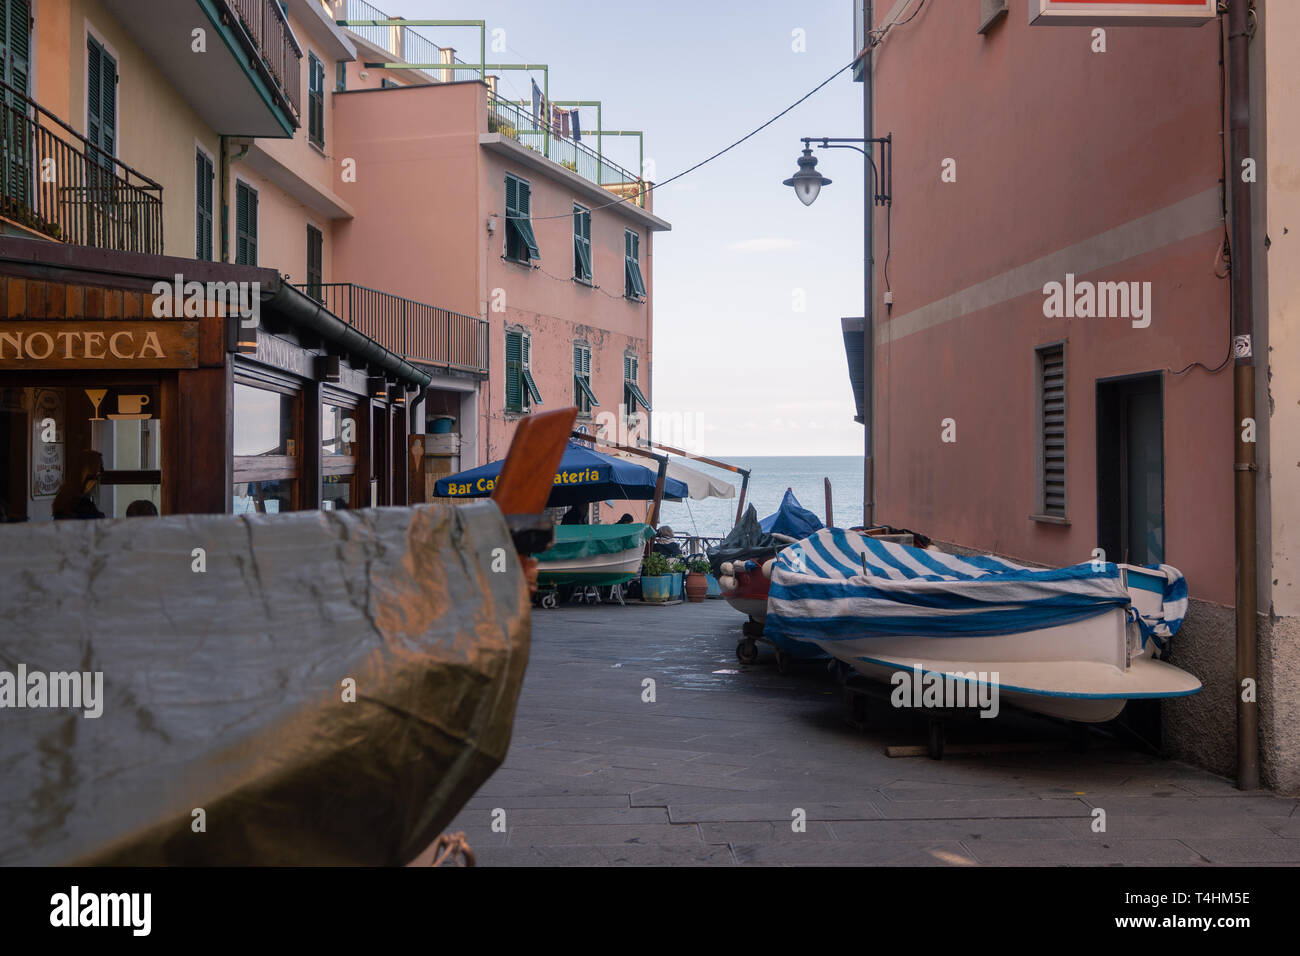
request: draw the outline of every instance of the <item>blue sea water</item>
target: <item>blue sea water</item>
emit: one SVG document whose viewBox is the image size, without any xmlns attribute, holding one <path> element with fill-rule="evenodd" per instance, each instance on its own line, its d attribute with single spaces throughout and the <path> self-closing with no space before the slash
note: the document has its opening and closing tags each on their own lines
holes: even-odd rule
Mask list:
<svg viewBox="0 0 1300 956">
<path fill-rule="evenodd" d="M 834 524 L 843 527 L 862 524 L 863 462 L 862 456 L 766 456 L 725 458 L 729 463 L 752 470 L 745 503 L 753 503 L 760 519 L 776 511 L 787 488 L 791 488 L 801 504 L 826 521 L 824 479 L 830 478 Z M 735 524 L 741 476 L 687 459 L 684 464 L 735 485 L 738 497 L 727 499 L 685 500 L 681 502 L 663 501 L 659 523 L 671 526 L 674 532 L 724 537 Z"/>
</svg>

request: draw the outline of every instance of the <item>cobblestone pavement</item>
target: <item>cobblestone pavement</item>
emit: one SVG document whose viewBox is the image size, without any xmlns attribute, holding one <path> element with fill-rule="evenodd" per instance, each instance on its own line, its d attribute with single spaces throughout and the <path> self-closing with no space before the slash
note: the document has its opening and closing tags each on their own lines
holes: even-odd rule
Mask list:
<svg viewBox="0 0 1300 956">
<path fill-rule="evenodd" d="M 766 647 L 758 663 L 742 667 L 734 655 L 741 617 L 724 602 L 713 600 L 697 606 L 574 606 L 534 612 L 532 651 L 508 757 L 448 829 L 465 831 L 481 865 L 1115 865 L 1300 864 L 1299 801 L 1266 793 L 1242 794 L 1223 778 L 1103 740 L 1083 753 L 1067 746 L 1071 735 L 1058 724 L 1008 711 L 996 719 L 951 722 L 949 743 L 1040 742 L 1037 751 L 890 758 L 885 746 L 926 742 L 925 724 L 912 715 L 873 703 L 865 732 L 845 723 L 841 691 L 821 664 L 810 663 L 781 676 Z M 1105 832 L 1093 832 L 1095 807 L 1105 810 Z M 655 701 L 642 701 L 646 678 L 654 679 Z M 493 814 L 504 815 L 504 832 L 493 831 Z M 806 827 L 796 832 L 796 809 L 806 814 Z"/>
</svg>

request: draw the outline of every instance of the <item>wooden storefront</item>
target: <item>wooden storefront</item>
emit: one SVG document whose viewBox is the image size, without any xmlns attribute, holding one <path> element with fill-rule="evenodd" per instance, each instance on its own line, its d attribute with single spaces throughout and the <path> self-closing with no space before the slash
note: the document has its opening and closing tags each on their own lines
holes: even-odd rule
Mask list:
<svg viewBox="0 0 1300 956">
<path fill-rule="evenodd" d="M 271 270 L 175 258 L 110 252 L 34 240 L 0 239 L 0 521 L 186 513 L 236 513 L 361 507 L 408 503 L 407 447 L 410 433 L 424 431 L 419 403 L 429 376 L 351 328 Z"/>
</svg>

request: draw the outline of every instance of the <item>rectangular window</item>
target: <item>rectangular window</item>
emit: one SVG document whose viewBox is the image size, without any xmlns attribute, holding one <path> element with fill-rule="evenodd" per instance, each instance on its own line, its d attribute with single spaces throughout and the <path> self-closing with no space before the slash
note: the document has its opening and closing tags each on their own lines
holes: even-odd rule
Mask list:
<svg viewBox="0 0 1300 956">
<path fill-rule="evenodd" d="M 531 224 L 530 213 L 531 202 L 529 182 L 507 173 L 506 180 L 506 200 L 505 259 L 521 262 L 527 262 L 531 259 L 541 259 L 537 243 Z"/>
<path fill-rule="evenodd" d="M 325 140 L 324 125 L 325 71 L 322 61 L 313 53 L 309 51 L 308 58 L 308 134 L 310 143 L 323 148 Z"/>
<path fill-rule="evenodd" d="M 323 264 L 323 235 L 321 231 L 308 224 L 307 229 L 307 242 L 306 289 L 307 294 L 318 301 L 323 301 Z"/>
<path fill-rule="evenodd" d="M 357 507 L 360 486 L 357 477 L 358 449 L 360 417 L 356 406 L 323 399 L 321 407 L 321 471 L 321 510 L 339 510 Z"/>
<path fill-rule="evenodd" d="M 347 78 L 347 70 L 346 61 L 339 60 L 336 64 L 336 79 L 335 92 L 341 92 L 346 90 Z"/>
<path fill-rule="evenodd" d="M 256 190 L 242 182 L 238 182 L 236 188 L 236 252 L 235 263 L 243 265 L 257 265 L 258 207 L 258 195 Z"/>
<path fill-rule="evenodd" d="M 574 343 L 574 400 L 580 415 L 589 416 L 593 407 L 598 407 L 599 403 L 591 386 L 591 349 L 586 343 Z"/>
<path fill-rule="evenodd" d="M 196 212 L 196 234 L 195 259 L 211 261 L 214 257 L 213 244 L 213 230 L 214 220 L 213 197 L 214 168 L 212 160 L 203 150 L 196 149 L 196 185 L 195 190 Z"/>
<path fill-rule="evenodd" d="M 30 13 L 28 0 L 0 0 L 0 78 L 23 94 L 29 93 L 30 49 Z"/>
<path fill-rule="evenodd" d="M 625 296 L 630 299 L 641 301 L 645 299 L 646 293 L 639 262 L 639 234 L 631 230 L 625 230 Z"/>
<path fill-rule="evenodd" d="M 517 330 L 507 330 L 506 335 L 506 379 L 505 388 L 506 410 L 513 412 L 527 412 L 533 404 L 543 404 L 541 395 L 531 374 L 530 361 L 531 340 L 527 333 Z"/>
<path fill-rule="evenodd" d="M 573 207 L 574 229 L 574 278 L 581 282 L 591 283 L 593 279 L 591 252 L 591 211 L 575 203 Z"/>
<path fill-rule="evenodd" d="M 106 168 L 113 169 L 113 160 L 116 155 L 116 89 L 118 78 L 116 61 L 94 37 L 88 37 L 87 94 L 87 137 L 98 154 L 96 158 Z"/>
<path fill-rule="evenodd" d="M 639 368 L 639 358 L 633 354 L 624 354 L 624 400 L 627 415 L 631 415 L 636 413 L 638 405 L 648 412 L 652 411 L 651 407 L 638 386 Z"/>
<path fill-rule="evenodd" d="M 291 390 L 274 389 L 237 381 L 233 387 L 233 513 L 273 513 L 295 510 L 299 507 L 298 484 L 301 468 L 301 395 Z"/>
<path fill-rule="evenodd" d="M 1067 515 L 1066 476 L 1066 417 L 1064 344 L 1056 344 L 1037 348 L 1037 403 L 1038 417 L 1037 493 L 1036 512 L 1041 517 L 1065 519 Z"/>
</svg>

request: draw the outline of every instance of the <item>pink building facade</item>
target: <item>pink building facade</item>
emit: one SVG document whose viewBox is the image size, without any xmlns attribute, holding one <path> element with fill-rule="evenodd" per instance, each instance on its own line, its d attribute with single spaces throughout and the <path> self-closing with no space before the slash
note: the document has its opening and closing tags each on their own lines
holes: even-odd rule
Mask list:
<svg viewBox="0 0 1300 956">
<path fill-rule="evenodd" d="M 1140 731 L 1158 735 L 1167 751 L 1228 774 L 1234 768 L 1234 440 L 1230 289 L 1225 260 L 1225 167 L 1218 27 L 1167 29 L 1109 28 L 1100 53 L 1089 27 L 1030 27 L 1024 3 L 1011 2 L 1007 14 L 983 26 L 976 3 L 959 11 L 935 4 L 889 32 L 871 56 L 875 135 L 893 134 L 892 207 L 875 211 L 874 344 L 876 520 L 923 530 L 941 542 L 1049 566 L 1085 562 L 1101 547 L 1107 560 L 1172 564 L 1187 578 L 1193 609 L 1173 644 L 1173 660 L 1202 679 L 1203 693 L 1138 714 Z M 1277 787 L 1300 780 L 1300 765 L 1282 716 L 1296 702 L 1292 691 L 1262 723 L 1264 777 Z M 898 19 L 903 3 L 875 2 L 873 23 L 878 30 Z M 1276 660 L 1296 651 L 1277 631 Z M 1261 629 L 1261 656 L 1270 657 L 1267 621 Z"/>
</svg>

